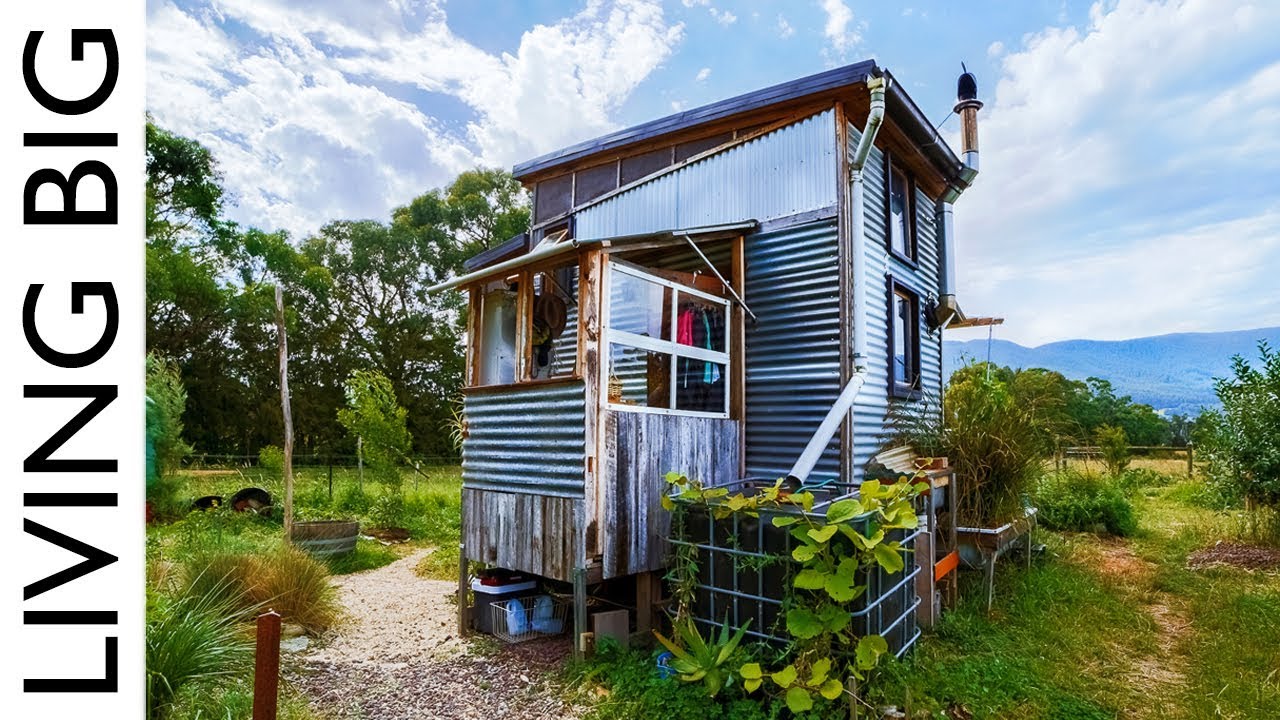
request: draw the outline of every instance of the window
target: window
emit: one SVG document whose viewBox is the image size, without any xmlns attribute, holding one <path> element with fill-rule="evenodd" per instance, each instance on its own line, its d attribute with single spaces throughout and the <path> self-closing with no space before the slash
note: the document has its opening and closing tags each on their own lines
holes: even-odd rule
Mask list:
<svg viewBox="0 0 1280 720">
<path fill-rule="evenodd" d="M 916 259 L 915 224 L 914 219 L 914 182 L 886 152 L 885 171 L 887 186 L 885 214 L 887 243 L 891 253 L 908 262 L 914 263 Z"/>
<path fill-rule="evenodd" d="M 891 279 L 889 285 L 889 391 L 891 396 L 912 398 L 920 395 L 920 308 L 918 295 L 903 285 Z"/>
<path fill-rule="evenodd" d="M 727 417 L 729 412 L 729 302 L 616 260 L 610 262 L 608 315 L 606 324 L 607 372 L 605 379 L 608 405 L 615 409 Z"/>
<path fill-rule="evenodd" d="M 578 337 L 578 265 L 572 263 L 543 270 L 517 272 L 503 278 L 490 281 L 478 289 L 472 332 L 477 336 L 472 339 L 472 386 L 504 385 L 536 380 L 571 377 L 577 373 Z"/>
</svg>

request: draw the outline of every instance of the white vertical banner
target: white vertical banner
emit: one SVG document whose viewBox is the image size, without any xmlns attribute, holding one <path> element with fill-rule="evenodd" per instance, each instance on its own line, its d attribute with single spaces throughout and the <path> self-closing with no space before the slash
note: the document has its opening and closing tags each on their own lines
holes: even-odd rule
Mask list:
<svg viewBox="0 0 1280 720">
<path fill-rule="evenodd" d="M 18 718 L 139 718 L 143 716 L 144 542 L 144 37 L 145 3 L 135 0 L 46 0 L 6 4 L 0 30 L 0 93 L 3 99 L 0 176 L 0 323 L 3 378 L 0 444 L 4 514 L 0 539 L 7 562 L 3 575 L 2 716 Z"/>
</svg>

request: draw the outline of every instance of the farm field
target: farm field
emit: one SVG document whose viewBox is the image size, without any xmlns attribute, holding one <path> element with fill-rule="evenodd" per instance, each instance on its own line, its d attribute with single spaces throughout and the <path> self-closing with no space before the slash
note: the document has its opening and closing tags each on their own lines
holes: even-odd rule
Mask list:
<svg viewBox="0 0 1280 720">
<path fill-rule="evenodd" d="M 1263 718 L 1280 704 L 1280 573 L 1221 567 L 1190 568 L 1187 561 L 1195 552 L 1238 534 L 1243 526 L 1235 515 L 1206 508 L 1201 483 L 1184 478 L 1172 466 L 1158 483 L 1134 489 L 1139 531 L 1125 539 L 1037 530 L 1036 541 L 1046 547 L 1027 571 L 1019 561 L 1006 561 L 998 570 L 995 606 L 989 616 L 982 605 L 976 573 L 962 575 L 961 602 L 905 661 L 885 664 L 869 686 L 871 700 L 882 705 L 909 706 L 918 718 Z M 617 719 L 654 717 L 657 710 L 669 717 L 755 717 L 761 706 L 743 716 L 703 698 L 695 688 L 647 676 L 636 682 L 636 668 L 653 668 L 646 652 L 635 652 L 544 671 L 540 692 L 557 694 L 588 717 Z M 329 567 L 334 574 L 374 570 L 413 553 L 418 577 L 439 580 L 456 579 L 460 476 L 456 466 L 404 473 L 402 524 L 413 536 L 407 544 L 388 546 L 362 538 L 355 554 Z M 197 514 L 149 528 L 149 555 L 174 561 L 211 548 L 227 552 L 266 552 L 280 542 L 280 522 L 225 513 Z M 296 501 L 300 519 L 355 516 L 367 522 L 388 511 L 379 508 L 382 488 L 367 480 L 361 494 L 355 470 L 335 468 L 332 501 L 325 468 L 304 468 L 297 474 Z M 261 487 L 281 497 L 279 473 L 242 469 L 189 472 L 180 476 L 183 496 L 230 495 L 242 487 Z M 475 666 L 475 652 L 491 656 L 507 668 L 520 650 L 477 639 L 456 652 L 460 666 Z M 378 609 L 362 604 L 343 609 L 355 617 Z M 307 705 L 304 694 L 290 691 L 288 706 Z M 332 712 L 313 700 L 309 711 L 322 719 Z M 449 661 L 431 657 L 431 667 L 448 673 Z M 455 684 L 465 693 L 465 672 Z M 482 698 L 486 689 L 477 684 L 474 697 Z M 424 663 L 433 649 L 423 647 Z"/>
</svg>

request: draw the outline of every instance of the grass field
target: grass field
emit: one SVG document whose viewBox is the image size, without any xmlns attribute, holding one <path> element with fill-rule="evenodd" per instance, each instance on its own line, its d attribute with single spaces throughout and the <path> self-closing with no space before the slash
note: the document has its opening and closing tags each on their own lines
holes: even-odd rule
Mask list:
<svg viewBox="0 0 1280 720">
<path fill-rule="evenodd" d="M 884 701 L 902 705 L 909 695 L 915 707 L 942 719 L 952 707 L 962 707 L 976 718 L 1078 719 L 1109 718 L 1265 718 L 1280 714 L 1280 575 L 1226 568 L 1191 570 L 1186 567 L 1188 553 L 1234 535 L 1240 525 L 1238 518 L 1200 507 L 1194 481 L 1182 481 L 1165 486 L 1139 489 L 1139 531 L 1131 540 L 1104 539 L 1088 534 L 1037 533 L 1047 552 L 1030 570 L 1009 562 L 998 573 L 996 605 L 987 616 L 973 576 L 964 578 L 961 606 L 948 614 L 908 660 L 887 667 L 876 692 Z"/>
<path fill-rule="evenodd" d="M 359 539 L 355 554 L 329 561 L 331 571 L 338 574 L 382 566 L 416 548 L 435 548 L 420 567 L 425 575 L 442 579 L 457 579 L 460 526 L 460 469 L 456 466 L 424 467 L 421 474 L 412 470 L 401 470 L 402 507 L 390 501 L 388 490 L 366 473 L 363 483 L 355 468 L 322 468 L 300 468 L 295 471 L 295 515 L 298 520 L 335 519 L 360 519 L 363 531 L 376 526 L 399 526 L 410 530 L 411 538 L 407 544 L 386 546 L 375 540 Z M 241 488 L 256 487 L 269 491 L 279 509 L 283 502 L 284 490 L 280 472 L 253 468 L 192 470 L 176 475 L 174 521 L 155 524 L 148 528 L 149 555 L 178 559 L 207 550 L 234 552 L 267 550 L 284 542 L 280 512 L 264 518 L 224 510 L 210 513 L 185 513 L 193 499 L 214 494 L 228 499 Z"/>
<path fill-rule="evenodd" d="M 873 699 L 902 707 L 907 701 L 919 716 L 1064 720 L 1115 718 L 1280 718 L 1280 574 L 1229 569 L 1189 570 L 1185 562 L 1192 551 L 1238 535 L 1243 525 L 1238 514 L 1213 511 L 1201 481 L 1185 479 L 1185 460 L 1139 460 L 1133 465 L 1167 472 L 1162 482 L 1135 490 L 1140 530 L 1130 539 L 1102 538 L 1089 534 L 1036 531 L 1046 550 L 1028 570 L 1019 562 L 1006 562 L 998 569 L 995 608 L 987 615 L 975 572 L 962 575 L 962 600 L 904 661 L 889 664 L 869 687 Z M 408 545 L 387 547 L 363 539 L 355 556 L 332 567 L 338 573 L 382 565 L 419 546 L 440 548 L 421 564 L 419 573 L 444 579 L 456 578 L 460 501 L 460 472 L 456 467 L 428 469 L 428 477 L 405 472 L 403 523 L 414 536 Z M 199 513 L 149 529 L 150 552 L 175 557 L 213 543 L 224 549 L 253 550 L 281 542 L 280 520 Z M 362 493 L 355 470 L 335 468 L 332 498 L 326 469 L 301 469 L 296 476 L 297 511 L 300 518 L 353 517 L 372 523 L 385 490 L 367 479 Z M 228 496 L 244 486 L 262 487 L 278 498 L 283 495 L 278 474 L 259 471 L 196 471 L 182 477 L 185 498 L 211 494 Z M 635 713 L 602 701 L 601 711 L 612 720 L 646 717 L 643 702 L 629 706 Z M 591 674 L 589 684 L 608 684 L 609 670 Z M 633 667 L 652 667 L 646 659 Z"/>
</svg>

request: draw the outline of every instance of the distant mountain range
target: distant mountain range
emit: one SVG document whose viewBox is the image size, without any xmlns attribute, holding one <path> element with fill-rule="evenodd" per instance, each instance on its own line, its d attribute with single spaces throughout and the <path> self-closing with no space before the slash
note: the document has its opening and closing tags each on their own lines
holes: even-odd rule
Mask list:
<svg viewBox="0 0 1280 720">
<path fill-rule="evenodd" d="M 1129 395 L 1136 401 L 1169 413 L 1195 415 L 1204 407 L 1214 407 L 1218 404 L 1213 388 L 1213 378 L 1229 376 L 1231 357 L 1238 354 L 1256 362 L 1258 340 L 1267 340 L 1273 348 L 1280 348 L 1280 326 L 1250 330 L 1208 333 L 1183 333 L 1116 341 L 1066 340 L 1029 348 L 1009 341 L 992 340 L 989 359 L 995 364 L 1017 368 L 1040 367 L 1058 371 L 1070 379 L 1083 380 L 1091 376 L 1110 380 L 1118 395 Z M 944 342 L 944 377 L 968 361 L 987 359 L 987 339 Z"/>
</svg>

